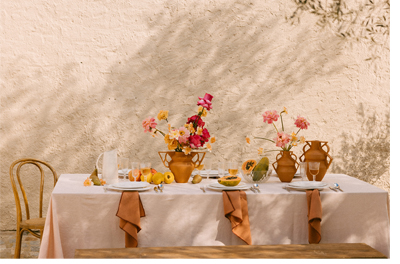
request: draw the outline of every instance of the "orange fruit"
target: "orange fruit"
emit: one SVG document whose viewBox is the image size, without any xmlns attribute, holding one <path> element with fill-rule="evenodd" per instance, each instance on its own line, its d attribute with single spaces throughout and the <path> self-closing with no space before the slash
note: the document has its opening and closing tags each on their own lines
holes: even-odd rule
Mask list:
<svg viewBox="0 0 400 264">
<path fill-rule="evenodd" d="M 141 171 L 137 169 L 133 170 L 132 169 L 129 173 L 129 180 L 131 181 L 135 181 L 134 177 L 136 177 L 136 181 L 140 181 Z"/>
</svg>

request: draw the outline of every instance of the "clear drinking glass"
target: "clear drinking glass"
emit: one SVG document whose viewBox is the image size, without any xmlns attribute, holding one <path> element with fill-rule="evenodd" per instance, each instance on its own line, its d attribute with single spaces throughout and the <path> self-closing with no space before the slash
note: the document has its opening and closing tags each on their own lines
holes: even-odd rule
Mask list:
<svg viewBox="0 0 400 264">
<path fill-rule="evenodd" d="M 307 162 L 300 162 L 300 173 L 302 180 L 303 181 L 309 180 L 307 178 Z"/>
<path fill-rule="evenodd" d="M 137 177 L 139 176 L 140 168 L 140 163 L 138 162 L 132 162 L 132 178 L 128 179 L 131 181 L 138 181 Z"/>
<path fill-rule="evenodd" d="M 313 181 L 316 181 L 316 177 L 319 172 L 319 170 L 320 162 L 308 162 L 309 171 L 313 177 Z"/>
<path fill-rule="evenodd" d="M 229 163 L 228 161 L 228 171 L 230 176 L 236 176 L 238 172 L 238 163 L 234 161 L 230 161 Z"/>
<path fill-rule="evenodd" d="M 129 172 L 129 158 L 121 157 L 119 158 L 119 162 L 118 166 L 121 171 L 122 171 L 123 175 L 122 181 L 123 180 L 128 180 L 128 175 L 127 175 Z"/>
<path fill-rule="evenodd" d="M 218 165 L 218 176 L 220 177 L 224 177 L 225 175 L 225 162 L 223 161 L 221 162 L 219 162 Z"/>
<path fill-rule="evenodd" d="M 140 168 L 141 174 L 142 174 L 145 182 L 147 181 L 147 177 L 151 172 L 151 163 L 149 162 L 141 162 L 140 164 Z"/>
<path fill-rule="evenodd" d="M 209 179 L 209 175 L 212 169 L 212 165 L 213 163 L 211 159 L 207 159 L 205 162 L 205 169 L 207 173 L 207 179 Z"/>
</svg>

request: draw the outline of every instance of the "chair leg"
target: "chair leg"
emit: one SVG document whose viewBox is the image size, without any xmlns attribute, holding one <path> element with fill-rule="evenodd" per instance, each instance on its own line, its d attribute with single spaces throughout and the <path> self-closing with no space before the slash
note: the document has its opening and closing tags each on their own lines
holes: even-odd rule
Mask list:
<svg viewBox="0 0 400 264">
<path fill-rule="evenodd" d="M 20 258 L 21 249 L 22 237 L 24 231 L 21 231 L 19 228 L 16 232 L 16 240 L 15 253 L 14 258 Z"/>
</svg>

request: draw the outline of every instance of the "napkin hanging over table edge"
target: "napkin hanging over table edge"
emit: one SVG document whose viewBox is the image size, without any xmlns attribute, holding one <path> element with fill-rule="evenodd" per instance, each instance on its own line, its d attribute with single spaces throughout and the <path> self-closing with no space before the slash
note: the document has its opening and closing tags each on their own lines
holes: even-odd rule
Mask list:
<svg viewBox="0 0 400 264">
<path fill-rule="evenodd" d="M 231 223 L 232 232 L 247 244 L 251 245 L 252 243 L 249 218 L 248 213 L 247 197 L 245 191 L 223 191 L 223 199 L 224 211 L 225 217 L 229 219 Z"/>
<path fill-rule="evenodd" d="M 137 247 L 138 243 L 138 239 L 137 234 L 141 230 L 140 223 L 140 218 L 145 216 L 145 212 L 138 191 L 132 192 L 122 192 L 116 216 L 120 218 L 119 227 L 125 231 L 125 248 L 132 247 Z"/>
<path fill-rule="evenodd" d="M 321 238 L 321 230 L 322 212 L 322 208 L 320 196 L 320 193 L 318 189 L 313 189 L 315 190 L 307 190 L 306 193 L 307 202 L 308 210 L 308 225 L 309 243 L 312 244 L 317 244 L 320 242 Z"/>
</svg>

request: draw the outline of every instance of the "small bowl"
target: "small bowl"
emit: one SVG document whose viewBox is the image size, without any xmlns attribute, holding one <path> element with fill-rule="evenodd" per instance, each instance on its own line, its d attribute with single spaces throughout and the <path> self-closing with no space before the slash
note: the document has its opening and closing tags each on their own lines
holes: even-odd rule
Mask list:
<svg viewBox="0 0 400 264">
<path fill-rule="evenodd" d="M 272 172 L 272 169 L 268 168 L 270 169 L 264 171 L 260 171 L 260 172 L 262 175 L 262 177 L 258 180 L 254 180 L 253 177 L 254 172 L 252 171 L 249 173 L 245 173 L 242 169 L 242 175 L 245 181 L 249 183 L 262 183 L 268 181 L 268 180 L 271 176 Z"/>
</svg>

